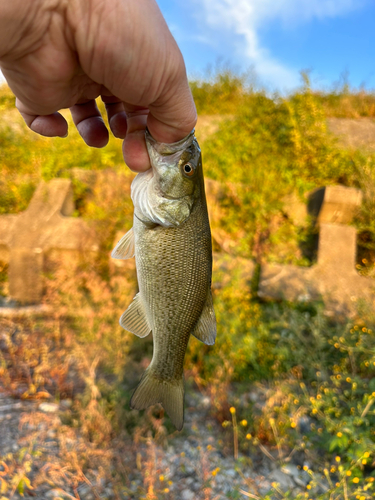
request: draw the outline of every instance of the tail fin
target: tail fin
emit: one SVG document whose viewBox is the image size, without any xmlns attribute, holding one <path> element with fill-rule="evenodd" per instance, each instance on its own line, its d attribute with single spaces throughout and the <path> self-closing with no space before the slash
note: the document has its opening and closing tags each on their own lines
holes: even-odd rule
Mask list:
<svg viewBox="0 0 375 500">
<path fill-rule="evenodd" d="M 133 409 L 141 410 L 160 402 L 171 419 L 177 430 L 181 430 L 184 422 L 184 388 L 183 377 L 179 380 L 173 381 L 162 380 L 153 376 L 152 373 L 146 370 L 130 401 L 130 407 Z"/>
</svg>

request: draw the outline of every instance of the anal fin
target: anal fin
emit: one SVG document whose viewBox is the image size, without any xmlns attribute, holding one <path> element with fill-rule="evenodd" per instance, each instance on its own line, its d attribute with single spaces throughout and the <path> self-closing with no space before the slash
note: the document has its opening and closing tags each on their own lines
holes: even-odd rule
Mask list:
<svg viewBox="0 0 375 500">
<path fill-rule="evenodd" d="M 196 325 L 191 333 L 199 340 L 207 345 L 212 345 L 215 343 L 216 335 L 216 319 L 213 304 L 211 289 L 208 290 L 207 298 L 200 317 Z"/>
<path fill-rule="evenodd" d="M 115 259 L 124 259 L 122 260 L 128 259 L 134 257 L 135 251 L 134 232 L 132 227 L 119 241 L 116 245 L 112 252 L 111 257 Z"/>
<path fill-rule="evenodd" d="M 132 302 L 127 309 L 122 315 L 119 322 L 122 327 L 128 331 L 136 335 L 141 338 L 145 337 L 151 332 L 151 328 L 147 319 L 146 312 L 139 293 L 137 293 Z"/>
</svg>

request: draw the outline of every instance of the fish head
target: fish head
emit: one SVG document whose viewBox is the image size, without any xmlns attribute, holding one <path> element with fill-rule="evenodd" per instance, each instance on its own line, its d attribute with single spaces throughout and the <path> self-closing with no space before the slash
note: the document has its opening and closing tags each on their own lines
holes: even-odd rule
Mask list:
<svg viewBox="0 0 375 500">
<path fill-rule="evenodd" d="M 199 171 L 201 168 L 201 151 L 193 131 L 185 138 L 180 141 L 171 144 L 159 143 L 146 130 L 146 143 L 155 180 L 155 183 L 161 195 L 168 199 L 179 199 L 193 196 L 197 188 L 199 176 Z"/>
<path fill-rule="evenodd" d="M 195 202 L 199 197 L 202 187 L 201 179 L 202 173 L 201 151 L 193 131 L 183 140 L 170 144 L 157 142 L 146 130 L 146 142 L 151 164 L 151 169 L 143 174 L 138 174 L 132 185 L 132 197 L 137 217 L 142 221 L 146 223 L 152 222 L 167 227 L 174 227 L 178 226 L 188 219 Z"/>
</svg>

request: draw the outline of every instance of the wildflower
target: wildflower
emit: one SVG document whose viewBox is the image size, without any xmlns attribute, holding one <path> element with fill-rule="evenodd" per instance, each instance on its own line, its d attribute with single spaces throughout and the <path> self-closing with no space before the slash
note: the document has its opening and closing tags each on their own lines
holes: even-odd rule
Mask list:
<svg viewBox="0 0 375 500">
<path fill-rule="evenodd" d="M 341 438 L 343 436 L 342 432 L 337 432 L 336 436 L 337 434 L 337 437 Z"/>
<path fill-rule="evenodd" d="M 317 396 L 318 401 L 319 400 L 323 397 L 319 394 Z"/>
<path fill-rule="evenodd" d="M 249 432 L 247 435 L 246 433 L 246 439 L 250 440 L 252 436 Z"/>
<path fill-rule="evenodd" d="M 298 404 L 299 402 L 298 398 L 297 400 L 296 398 L 294 401 L 294 404 Z"/>
<path fill-rule="evenodd" d="M 335 348 L 339 348 L 339 343 L 336 342 L 334 345 Z"/>
<path fill-rule="evenodd" d="M 336 487 L 340 486 L 340 484 L 341 483 L 337 482 L 335 483 Z"/>
<path fill-rule="evenodd" d="M 230 407 L 230 413 L 233 414 L 237 411 L 236 410 L 234 407 Z"/>
<path fill-rule="evenodd" d="M 350 383 L 351 382 L 351 378 L 349 377 L 347 377 L 346 380 L 346 382 Z"/>
<path fill-rule="evenodd" d="M 165 479 L 164 475 L 160 475 L 159 478 L 160 481 L 164 481 Z"/>
<path fill-rule="evenodd" d="M 212 474 L 213 477 L 215 477 L 220 470 L 220 468 L 218 467 L 214 469 L 211 474 Z"/>
<path fill-rule="evenodd" d="M 291 425 L 292 428 L 295 428 L 297 425 L 293 420 L 290 425 Z"/>
<path fill-rule="evenodd" d="M 335 457 L 336 462 L 340 462 L 341 460 L 342 459 L 338 456 Z"/>
<path fill-rule="evenodd" d="M 311 489 L 311 485 L 309 484 L 305 487 L 310 490 Z"/>
<path fill-rule="evenodd" d="M 314 408 L 312 411 L 313 415 L 314 414 L 318 413 L 318 410 Z"/>
<path fill-rule="evenodd" d="M 308 471 L 308 469 L 309 469 L 307 465 L 304 465 L 303 468 L 303 470 Z"/>
<path fill-rule="evenodd" d="M 207 445 L 206 449 L 209 451 L 213 450 L 212 449 L 212 447 L 209 443 L 209 445 Z"/>
<path fill-rule="evenodd" d="M 365 458 L 367 458 L 371 455 L 370 454 L 369 452 L 365 452 L 364 455 Z"/>
<path fill-rule="evenodd" d="M 168 482 L 169 487 L 170 486 L 174 483 L 170 480 Z"/>
<path fill-rule="evenodd" d="M 247 424 L 248 423 L 247 420 L 246 421 L 245 419 L 241 421 L 241 425 L 245 427 Z"/>
<path fill-rule="evenodd" d="M 366 459 L 362 459 L 362 464 L 365 465 L 367 464 L 367 460 Z"/>
<path fill-rule="evenodd" d="M 352 473 L 349 469 L 346 473 L 347 476 L 351 476 Z"/>
<path fill-rule="evenodd" d="M 165 488 L 164 491 L 164 493 L 169 493 L 170 489 L 169 491 L 169 488 Z"/>
<path fill-rule="evenodd" d="M 358 483 L 359 482 L 359 478 L 358 477 L 354 477 L 353 479 L 353 483 Z"/>
<path fill-rule="evenodd" d="M 366 333 L 367 332 L 367 328 L 363 327 L 362 330 L 362 332 Z"/>
</svg>

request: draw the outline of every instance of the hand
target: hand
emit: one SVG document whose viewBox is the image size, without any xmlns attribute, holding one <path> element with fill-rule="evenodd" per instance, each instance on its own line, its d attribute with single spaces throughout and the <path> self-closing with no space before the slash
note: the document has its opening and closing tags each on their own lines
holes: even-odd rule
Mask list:
<svg viewBox="0 0 375 500">
<path fill-rule="evenodd" d="M 16 96 L 16 105 L 29 128 L 44 136 L 66 136 L 68 131 L 67 122 L 58 111 L 69 107 L 78 131 L 89 146 L 102 147 L 108 143 L 108 133 L 95 101 L 99 95 L 104 101 L 111 130 L 116 137 L 125 139 L 123 145 L 124 160 L 132 170 L 141 171 L 149 168 L 149 159 L 144 140 L 146 124 L 155 139 L 162 142 L 174 142 L 186 136 L 196 125 L 196 111 L 188 84 L 183 58 L 154 0 L 11 0 L 0 0 L 0 66 L 9 85 Z"/>
</svg>

